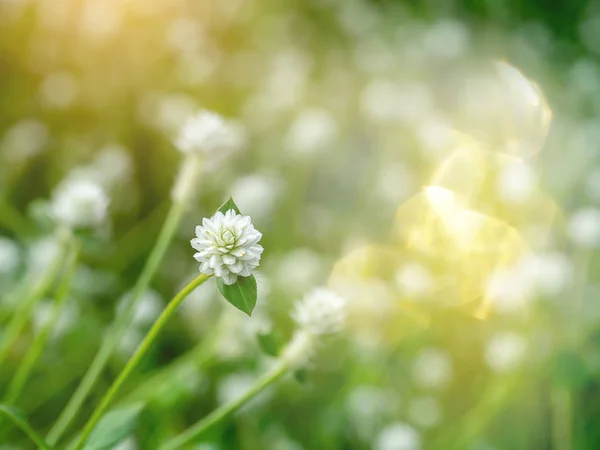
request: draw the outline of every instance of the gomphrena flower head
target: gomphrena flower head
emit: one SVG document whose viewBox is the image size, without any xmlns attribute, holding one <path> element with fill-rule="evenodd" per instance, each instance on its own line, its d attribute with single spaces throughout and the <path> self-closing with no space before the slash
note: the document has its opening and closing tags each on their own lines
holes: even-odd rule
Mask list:
<svg viewBox="0 0 600 450">
<path fill-rule="evenodd" d="M 50 207 L 50 212 L 53 218 L 59 223 L 67 226 L 71 228 L 77 228 L 92 227 L 100 225 L 106 218 L 108 212 L 109 200 L 103 188 L 98 184 L 87 180 L 77 179 L 67 179 L 54 192 Z"/>
<path fill-rule="evenodd" d="M 197 153 L 211 158 L 212 159 L 225 156 L 242 145 L 244 138 L 241 128 L 235 124 L 227 121 L 217 113 L 201 110 L 187 120 L 181 128 L 175 142 L 175 146 L 181 151 L 188 154 Z"/>
<path fill-rule="evenodd" d="M 250 217 L 237 214 L 235 210 L 231 209 L 224 213 L 219 210 L 212 218 L 204 218 L 201 226 L 196 227 L 196 238 L 191 240 L 191 245 L 198 252 L 193 256 L 200 264 L 200 272 L 209 275 L 213 274 L 217 277 L 222 279 L 225 284 L 230 285 L 235 283 L 238 276 L 249 277 L 258 266 L 264 248 L 258 243 L 262 237 L 261 233 L 255 229 Z"/>
<path fill-rule="evenodd" d="M 343 328 L 345 320 L 346 301 L 333 291 L 323 288 L 317 288 L 304 297 L 301 301 L 297 303 L 292 313 L 292 317 L 300 329 L 306 330 L 314 335 L 325 335 L 337 333 Z"/>
</svg>

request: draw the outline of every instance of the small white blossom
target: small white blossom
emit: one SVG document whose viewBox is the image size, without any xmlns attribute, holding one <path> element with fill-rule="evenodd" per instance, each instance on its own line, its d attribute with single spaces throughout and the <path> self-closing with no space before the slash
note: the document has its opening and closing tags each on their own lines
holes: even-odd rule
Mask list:
<svg viewBox="0 0 600 450">
<path fill-rule="evenodd" d="M 14 273 L 21 264 L 21 249 L 13 240 L 4 237 L 0 237 L 0 276 Z"/>
<path fill-rule="evenodd" d="M 446 386 L 453 379 L 453 370 L 452 361 L 449 354 L 445 350 L 434 348 L 426 348 L 419 353 L 416 358 L 412 367 L 413 380 L 421 387 L 428 389 L 440 389 Z"/>
<path fill-rule="evenodd" d="M 567 225 L 567 235 L 574 244 L 580 247 L 589 248 L 594 248 L 600 246 L 600 210 L 591 207 L 587 207 L 576 211 L 569 219 Z"/>
<path fill-rule="evenodd" d="M 318 288 L 313 291 L 304 297 L 302 301 L 297 303 L 294 311 L 292 317 L 299 327 L 315 335 L 321 335 L 332 334 L 340 331 L 344 324 L 346 312 L 346 301 L 334 292 L 323 288 Z"/>
<path fill-rule="evenodd" d="M 497 372 L 504 373 L 512 371 L 517 368 L 524 358 L 527 348 L 527 342 L 523 337 L 513 332 L 502 332 L 494 335 L 488 344 L 485 351 L 485 359 L 490 368 Z"/>
<path fill-rule="evenodd" d="M 90 227 L 99 225 L 106 218 L 108 209 L 109 201 L 103 189 L 97 184 L 89 181 L 76 179 L 69 179 L 58 187 L 53 196 L 51 207 L 51 213 L 54 219 L 63 224 L 73 228 L 80 227 Z"/>
<path fill-rule="evenodd" d="M 405 423 L 395 423 L 383 429 L 375 441 L 373 447 L 374 450 L 419 450 L 421 447 L 421 438 L 417 430 Z"/>
<path fill-rule="evenodd" d="M 213 275 L 222 279 L 224 283 L 230 285 L 235 283 L 238 276 L 249 277 L 259 265 L 261 255 L 264 249 L 258 243 L 263 235 L 255 229 L 250 217 L 238 214 L 233 210 L 228 210 L 225 214 L 219 211 L 210 219 L 204 218 L 201 226 L 196 227 L 196 238 L 191 240 L 191 245 L 198 252 L 193 256 L 200 264 L 200 272 L 209 275 Z"/>
<path fill-rule="evenodd" d="M 206 156 L 216 157 L 218 155 L 223 156 L 239 147 L 243 141 L 243 134 L 239 127 L 229 123 L 223 119 L 220 115 L 206 110 L 201 110 L 187 120 L 180 130 L 175 142 L 176 147 L 184 153 L 200 153 Z"/>
</svg>

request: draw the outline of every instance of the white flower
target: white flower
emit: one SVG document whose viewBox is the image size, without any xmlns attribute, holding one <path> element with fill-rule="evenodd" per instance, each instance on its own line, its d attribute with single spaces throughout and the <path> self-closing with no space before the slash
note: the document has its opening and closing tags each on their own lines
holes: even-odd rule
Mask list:
<svg viewBox="0 0 600 450">
<path fill-rule="evenodd" d="M 567 226 L 567 235 L 574 244 L 580 247 L 589 248 L 594 248 L 600 246 L 600 210 L 591 207 L 587 207 L 576 211 L 569 219 Z"/>
<path fill-rule="evenodd" d="M 527 349 L 527 342 L 523 337 L 513 332 L 503 332 L 493 335 L 485 350 L 485 358 L 487 363 L 494 371 L 502 373 L 509 372 L 517 368 L 523 359 Z"/>
<path fill-rule="evenodd" d="M 419 450 L 421 447 L 421 440 L 419 432 L 409 425 L 404 423 L 395 423 L 383 429 L 377 438 L 373 446 L 373 450 Z"/>
<path fill-rule="evenodd" d="M 99 225 L 107 216 L 109 201 L 103 189 L 97 184 L 89 181 L 76 179 L 69 179 L 65 183 L 61 184 L 54 194 L 51 206 L 51 214 L 56 221 L 73 228 L 80 227 L 90 227 Z"/>
<path fill-rule="evenodd" d="M 453 370 L 452 361 L 449 354 L 445 350 L 434 348 L 426 348 L 419 353 L 416 358 L 412 367 L 413 380 L 422 388 L 439 389 L 447 385 L 453 379 Z"/>
<path fill-rule="evenodd" d="M 184 153 L 200 153 L 207 156 L 209 155 L 213 158 L 219 156 L 224 156 L 239 147 L 243 141 L 243 134 L 239 127 L 227 122 L 218 114 L 204 110 L 201 110 L 187 120 L 180 130 L 175 142 L 176 147 Z"/>
<path fill-rule="evenodd" d="M 304 297 L 302 301 L 298 302 L 291 316 L 300 328 L 309 332 L 314 335 L 321 335 L 332 334 L 340 331 L 344 324 L 346 313 L 346 301 L 341 297 L 332 291 L 319 287 Z"/>
<path fill-rule="evenodd" d="M 196 227 L 196 238 L 191 240 L 192 247 L 198 251 L 194 256 L 200 264 L 200 272 L 209 275 L 213 274 L 223 280 L 225 284 L 231 285 L 235 283 L 238 276 L 247 277 L 259 266 L 260 258 L 264 248 L 258 243 L 263 235 L 254 228 L 249 216 L 238 215 L 234 210 L 229 210 L 224 214 L 219 211 L 210 219 L 204 218 L 201 226 Z"/>
<path fill-rule="evenodd" d="M 13 273 L 21 265 L 21 249 L 15 242 L 8 238 L 0 237 L 0 275 L 8 275 Z"/>
</svg>

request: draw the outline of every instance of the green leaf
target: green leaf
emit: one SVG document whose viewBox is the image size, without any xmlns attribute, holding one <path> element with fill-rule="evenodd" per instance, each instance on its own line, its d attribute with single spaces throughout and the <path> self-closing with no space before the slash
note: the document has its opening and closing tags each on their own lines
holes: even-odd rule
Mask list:
<svg viewBox="0 0 600 450">
<path fill-rule="evenodd" d="M 6 405 L 0 404 L 0 415 L 3 415 L 9 418 L 16 425 L 24 431 L 29 437 L 38 447 L 39 449 L 46 450 L 51 450 L 51 447 L 46 443 L 42 437 L 38 435 L 35 431 L 30 425 L 25 416 L 21 411 L 13 407 Z"/>
<path fill-rule="evenodd" d="M 93 431 L 86 443 L 83 450 L 109 450 L 126 438 L 132 431 L 136 421 L 144 405 L 140 403 L 113 410 L 106 414 L 101 420 Z"/>
<path fill-rule="evenodd" d="M 257 337 L 261 350 L 266 354 L 275 357 L 279 356 L 279 354 L 283 345 L 283 342 L 280 335 L 273 330 L 268 333 L 258 333 Z"/>
<path fill-rule="evenodd" d="M 238 214 L 241 214 L 240 210 L 231 197 L 229 199 L 218 208 L 218 211 L 222 212 L 223 214 L 232 209 Z"/>
<path fill-rule="evenodd" d="M 238 277 L 236 283 L 229 285 L 225 284 L 222 279 L 217 278 L 216 282 L 219 290 L 225 299 L 236 308 L 250 316 L 255 306 L 257 299 L 257 285 L 255 276 L 251 275 L 248 277 Z"/>
</svg>

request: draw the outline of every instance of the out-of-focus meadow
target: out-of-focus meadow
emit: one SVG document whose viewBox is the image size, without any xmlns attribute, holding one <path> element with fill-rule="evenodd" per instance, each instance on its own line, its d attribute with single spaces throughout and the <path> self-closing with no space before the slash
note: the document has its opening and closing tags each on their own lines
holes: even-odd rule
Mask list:
<svg viewBox="0 0 600 450">
<path fill-rule="evenodd" d="M 525 2 L 308 0 L 299 3 L 270 0 L 0 0 L 0 339 L 19 309 L 23 294 L 35 284 L 57 251 L 50 202 L 64 180 L 89 180 L 103 187 L 110 201 L 108 221 L 76 237 L 82 250 L 71 277 L 58 277 L 28 315 L 0 365 L 0 396 L 5 395 L 30 347 L 53 315 L 58 316 L 18 398 L 13 402 L 43 436 L 62 412 L 135 284 L 163 225 L 183 156 L 174 143 L 185 120 L 201 108 L 216 111 L 243 129 L 244 145 L 218 164 L 205 166 L 176 235 L 135 312 L 135 317 L 64 437 L 65 444 L 76 435 L 170 298 L 199 271 L 189 243 L 196 226 L 230 196 L 263 234 L 256 309 L 250 318 L 223 301 L 211 279 L 188 297 L 118 395 L 118 404 L 144 405 L 128 437 L 109 448 L 150 450 L 247 389 L 273 363 L 259 343 L 266 332 L 288 340 L 295 328 L 289 314 L 294 303 L 316 287 L 327 286 L 348 301 L 344 332 L 327 339 L 304 371 L 282 379 L 187 448 L 200 450 L 253 449 L 496 450 L 597 450 L 600 446 L 600 296 L 597 251 L 600 241 L 600 2 Z M 0 423 L 0 449 L 34 449 L 26 435 L 5 420 Z"/>
</svg>

